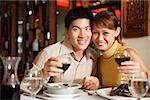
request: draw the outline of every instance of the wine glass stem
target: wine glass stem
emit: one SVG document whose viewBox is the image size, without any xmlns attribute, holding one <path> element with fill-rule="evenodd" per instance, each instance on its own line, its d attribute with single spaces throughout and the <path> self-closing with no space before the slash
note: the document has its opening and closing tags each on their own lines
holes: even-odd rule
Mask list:
<svg viewBox="0 0 150 100">
<path fill-rule="evenodd" d="M 61 81 L 63 84 L 64 73 L 61 73 Z"/>
<path fill-rule="evenodd" d="M 31 96 L 33 98 L 37 97 L 36 96 L 36 94 L 32 93 Z"/>
<path fill-rule="evenodd" d="M 124 73 L 122 73 L 121 80 L 121 84 L 125 84 L 128 83 L 128 75 Z"/>
<path fill-rule="evenodd" d="M 139 97 L 137 97 L 136 100 L 141 100 L 141 98 Z"/>
</svg>

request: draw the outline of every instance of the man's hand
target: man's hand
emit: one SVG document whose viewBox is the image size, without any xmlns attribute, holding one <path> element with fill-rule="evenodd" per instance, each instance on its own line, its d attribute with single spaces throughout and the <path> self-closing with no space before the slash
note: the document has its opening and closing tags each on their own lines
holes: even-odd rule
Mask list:
<svg viewBox="0 0 150 100">
<path fill-rule="evenodd" d="M 57 67 L 62 67 L 62 64 L 59 58 L 55 57 L 50 57 L 52 58 L 48 59 L 44 66 L 43 73 L 44 73 L 44 77 L 52 76 L 56 76 L 60 75 L 61 72 L 62 74 L 63 70 Z"/>
<path fill-rule="evenodd" d="M 91 76 L 87 76 L 89 77 L 85 77 L 83 80 L 83 88 L 88 89 L 94 90 L 98 89 L 99 85 L 99 81 L 97 77 Z"/>
</svg>

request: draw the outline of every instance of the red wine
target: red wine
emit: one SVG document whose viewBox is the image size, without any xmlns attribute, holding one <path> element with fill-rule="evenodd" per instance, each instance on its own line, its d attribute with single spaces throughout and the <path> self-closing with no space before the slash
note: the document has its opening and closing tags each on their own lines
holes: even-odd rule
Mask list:
<svg viewBox="0 0 150 100">
<path fill-rule="evenodd" d="M 13 85 L 15 86 L 9 85 L 1 85 L 0 88 L 0 100 L 20 100 L 20 86 L 18 85 Z"/>
<path fill-rule="evenodd" d="M 60 69 L 63 69 L 65 71 L 69 68 L 70 64 L 63 64 L 62 68 Z"/>
<path fill-rule="evenodd" d="M 123 58 L 115 58 L 115 60 L 119 65 L 120 66 L 121 66 L 121 62 L 128 61 L 130 60 L 130 57 L 127 57 Z"/>
</svg>

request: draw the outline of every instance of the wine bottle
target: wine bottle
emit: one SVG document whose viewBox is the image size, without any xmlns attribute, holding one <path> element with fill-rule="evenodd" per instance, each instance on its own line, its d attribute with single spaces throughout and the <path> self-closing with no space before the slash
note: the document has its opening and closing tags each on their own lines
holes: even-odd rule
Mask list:
<svg viewBox="0 0 150 100">
<path fill-rule="evenodd" d="M 39 51 L 39 47 L 40 47 L 38 39 L 37 38 L 33 41 L 32 46 L 32 51 Z"/>
</svg>

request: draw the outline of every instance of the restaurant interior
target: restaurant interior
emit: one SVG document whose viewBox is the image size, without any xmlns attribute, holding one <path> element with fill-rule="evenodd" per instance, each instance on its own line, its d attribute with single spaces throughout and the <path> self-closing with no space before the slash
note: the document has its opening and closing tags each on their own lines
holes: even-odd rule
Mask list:
<svg viewBox="0 0 150 100">
<path fill-rule="evenodd" d="M 55 43 L 60 40 L 64 39 L 64 17 L 69 9 L 81 6 L 88 8 L 95 14 L 100 11 L 105 10 L 109 7 L 113 8 L 119 20 L 120 24 L 122 28 L 122 33 L 121 33 L 123 41 L 124 41 L 129 45 L 133 46 L 139 53 L 145 62 L 150 68 L 150 60 L 149 62 L 150 56 L 150 1 L 148 0 L 91 0 L 33 0 L 21 1 L 19 0 L 5 1 L 1 0 L 0 3 L 0 54 L 7 56 L 17 56 L 22 57 L 18 67 L 18 74 L 20 81 L 22 78 L 25 70 L 30 67 L 34 59 L 40 50 L 51 44 Z M 0 81 L 2 80 L 3 72 L 2 61 L 0 67 Z M 146 49 L 140 49 L 144 47 Z"/>
</svg>

